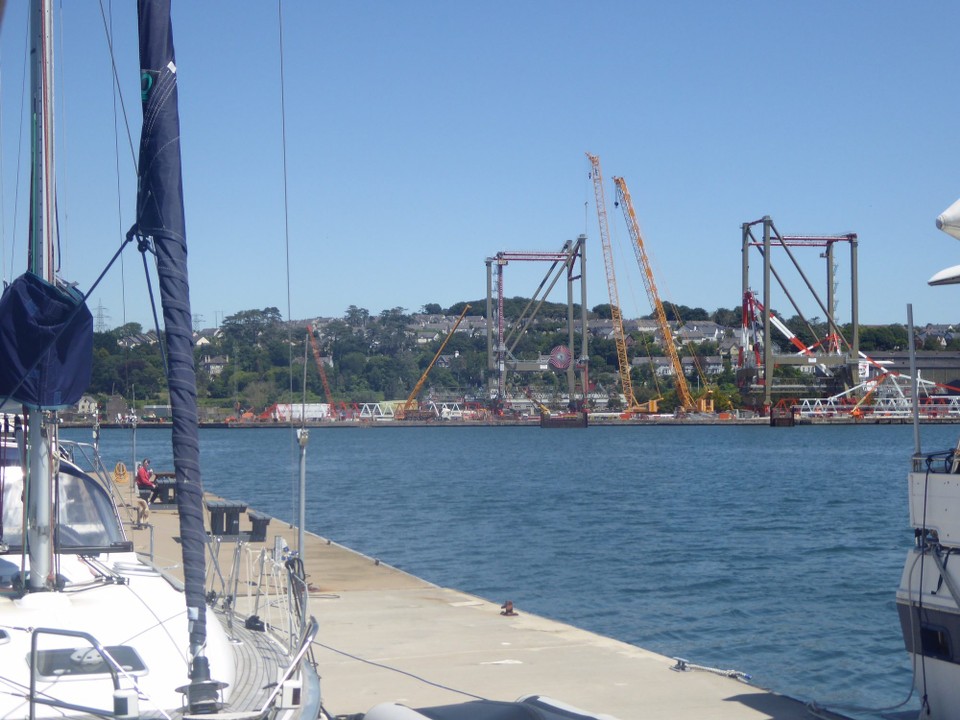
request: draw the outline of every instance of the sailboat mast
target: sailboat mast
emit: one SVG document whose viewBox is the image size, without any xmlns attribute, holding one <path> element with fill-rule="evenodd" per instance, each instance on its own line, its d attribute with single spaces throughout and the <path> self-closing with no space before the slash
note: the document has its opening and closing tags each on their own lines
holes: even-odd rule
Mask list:
<svg viewBox="0 0 960 720">
<path fill-rule="evenodd" d="M 53 55 L 52 4 L 50 0 L 33 0 L 31 7 L 31 77 L 32 91 L 31 114 L 32 156 L 30 234 L 27 270 L 52 284 L 54 280 L 54 264 L 53 260 L 55 195 L 53 120 Z M 43 410 L 35 409 L 28 413 L 29 477 L 24 489 L 27 512 L 27 539 L 30 564 L 28 587 L 33 591 L 45 589 L 52 571 L 52 463 L 55 426 L 46 427 Z"/>
</svg>

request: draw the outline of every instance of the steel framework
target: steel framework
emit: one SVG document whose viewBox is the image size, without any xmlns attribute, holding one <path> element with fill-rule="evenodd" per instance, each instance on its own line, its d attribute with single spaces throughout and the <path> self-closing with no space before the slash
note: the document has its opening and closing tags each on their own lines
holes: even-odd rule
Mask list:
<svg viewBox="0 0 960 720">
<path fill-rule="evenodd" d="M 571 353 L 575 348 L 574 283 L 579 280 L 581 303 L 581 351 L 577 363 L 571 362 L 566 370 L 569 399 L 573 404 L 576 390 L 576 369 L 580 368 L 584 402 L 588 391 L 588 342 L 586 310 L 585 253 L 586 235 L 580 235 L 576 241 L 566 241 L 560 251 L 501 251 L 485 259 L 487 278 L 487 332 L 488 368 L 496 377 L 495 397 L 500 403 L 506 400 L 506 375 L 507 371 L 524 372 L 542 372 L 548 368 L 538 362 L 522 361 L 514 357 L 514 350 L 561 276 L 565 276 L 567 283 L 567 327 Z M 550 267 L 521 314 L 508 328 L 504 315 L 504 270 L 510 262 L 549 262 Z M 496 290 L 494 295 L 493 271 L 496 267 Z M 492 336 L 496 327 L 496 343 Z"/>
</svg>

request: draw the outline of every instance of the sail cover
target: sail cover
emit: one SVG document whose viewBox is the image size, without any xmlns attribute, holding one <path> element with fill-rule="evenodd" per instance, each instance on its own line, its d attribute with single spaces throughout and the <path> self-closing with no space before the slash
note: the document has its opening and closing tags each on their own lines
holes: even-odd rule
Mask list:
<svg viewBox="0 0 960 720">
<path fill-rule="evenodd" d="M 11 398 L 31 408 L 47 410 L 61 409 L 76 404 L 90 383 L 93 348 L 93 326 L 91 314 L 80 295 L 71 290 L 62 290 L 28 271 L 16 279 L 5 289 L 0 300 L 0 399 Z"/>
<path fill-rule="evenodd" d="M 191 622 L 190 650 L 195 656 L 206 641 L 204 552 L 206 539 L 203 522 L 203 492 L 200 473 L 196 389 L 182 185 L 177 83 L 169 0 L 138 0 L 143 125 L 139 148 L 137 222 L 133 232 L 143 238 L 152 238 L 155 249 L 168 359 L 168 379 L 173 423 L 172 436 L 183 561 L 186 599 Z"/>
</svg>

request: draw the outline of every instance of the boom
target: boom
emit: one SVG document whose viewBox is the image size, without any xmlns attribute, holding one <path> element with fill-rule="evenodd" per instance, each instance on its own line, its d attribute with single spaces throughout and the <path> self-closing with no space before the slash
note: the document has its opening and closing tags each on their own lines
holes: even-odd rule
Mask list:
<svg viewBox="0 0 960 720">
<path fill-rule="evenodd" d="M 671 362 L 676 380 L 676 387 L 681 406 L 684 410 L 695 411 L 697 407 L 689 389 L 682 366 L 656 285 L 626 182 L 623 177 L 614 177 L 617 193 L 631 238 L 645 287 L 659 327 L 666 351 Z"/>
<path fill-rule="evenodd" d="M 627 412 L 634 412 L 638 404 L 633 391 L 629 360 L 627 356 L 626 341 L 615 274 L 613 253 L 610 241 L 605 204 L 605 198 L 599 156 L 586 154 L 592 166 L 592 176 L 595 194 L 595 201 L 598 217 L 599 229 L 605 265 L 613 328 L 621 381 Z"/>
<path fill-rule="evenodd" d="M 330 408 L 331 418 L 336 414 L 334 401 L 331 390 L 313 330 L 312 325 L 307 324 L 308 336 L 312 349 L 313 354 L 322 383 L 327 401 Z"/>
</svg>

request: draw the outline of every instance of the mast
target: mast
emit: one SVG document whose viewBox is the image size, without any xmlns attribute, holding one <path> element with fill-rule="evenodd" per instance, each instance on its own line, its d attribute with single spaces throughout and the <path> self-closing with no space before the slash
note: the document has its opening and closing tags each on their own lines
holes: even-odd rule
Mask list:
<svg viewBox="0 0 960 720">
<path fill-rule="evenodd" d="M 54 195 L 53 118 L 53 14 L 50 0 L 34 0 L 31 5 L 31 84 L 32 88 L 31 111 L 32 163 L 28 264 L 28 271 L 52 284 L 54 280 L 53 254 L 55 226 L 53 219 Z M 29 457 L 29 482 L 25 484 L 25 503 L 27 510 L 27 537 L 30 571 L 27 586 L 32 591 L 47 589 L 52 569 L 53 544 L 52 539 L 52 445 L 57 428 L 45 426 L 43 410 L 36 408 L 27 413 Z"/>
<path fill-rule="evenodd" d="M 169 0 L 138 0 L 143 127 L 139 147 L 137 220 L 129 235 L 138 237 L 141 251 L 155 250 L 168 360 L 167 370 L 173 422 L 172 435 L 187 609 L 190 622 L 190 685 L 185 687 L 191 712 L 211 712 L 216 704 L 218 683 L 210 680 L 208 663 L 202 652 L 206 641 L 205 582 L 205 537 L 203 517 L 195 375 L 182 184 L 177 79 Z"/>
</svg>

